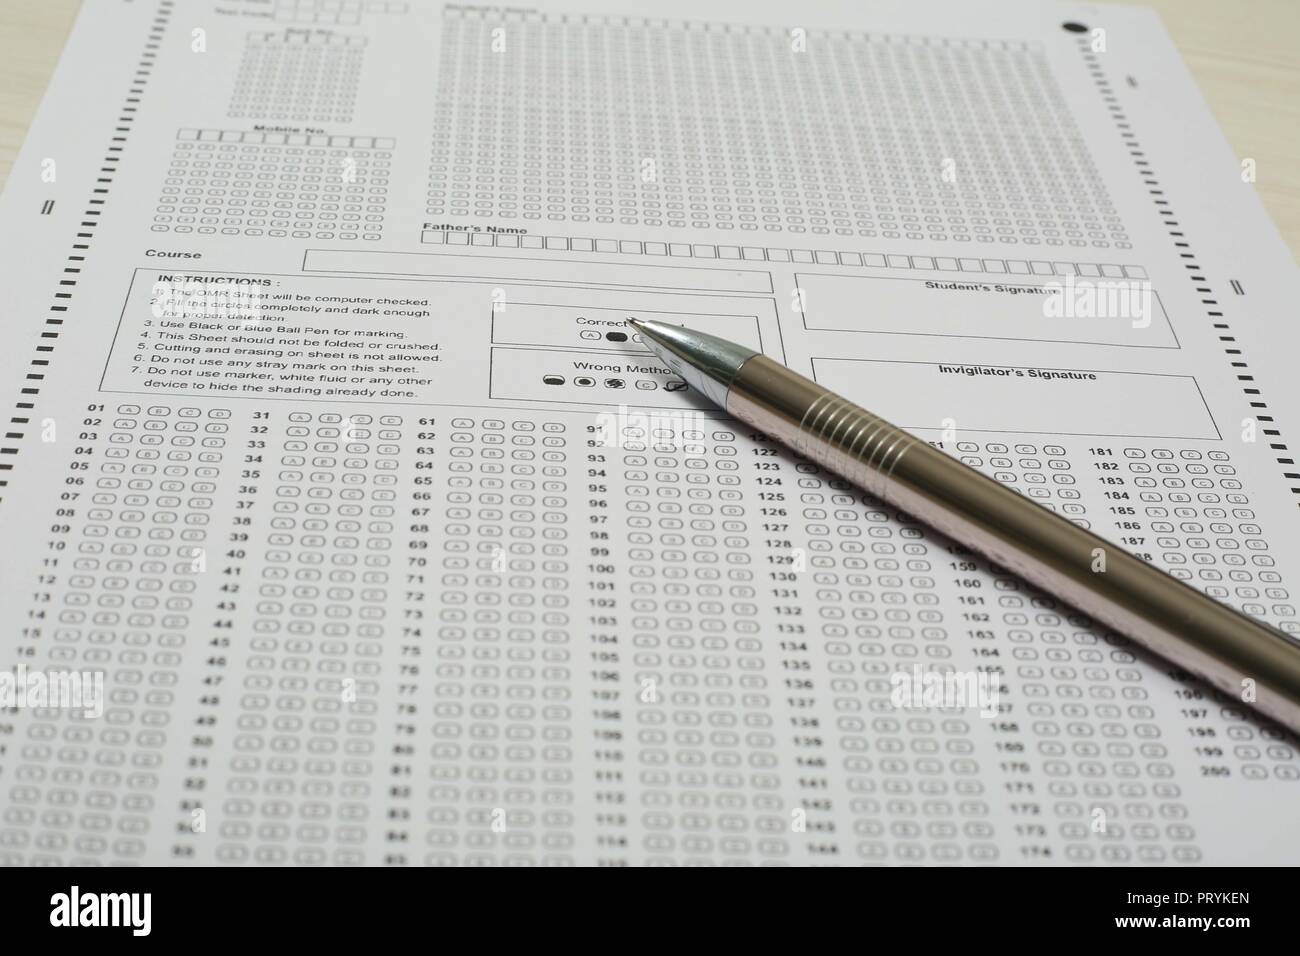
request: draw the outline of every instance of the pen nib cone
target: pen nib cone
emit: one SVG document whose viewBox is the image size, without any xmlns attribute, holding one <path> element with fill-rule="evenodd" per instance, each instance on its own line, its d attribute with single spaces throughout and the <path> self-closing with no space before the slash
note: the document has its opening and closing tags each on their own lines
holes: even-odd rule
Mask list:
<svg viewBox="0 0 1300 956">
<path fill-rule="evenodd" d="M 755 350 L 715 336 L 667 323 L 629 318 L 625 321 L 640 337 L 642 342 L 689 385 L 724 407 L 726 392 L 739 369 L 751 356 L 758 354 Z"/>
</svg>

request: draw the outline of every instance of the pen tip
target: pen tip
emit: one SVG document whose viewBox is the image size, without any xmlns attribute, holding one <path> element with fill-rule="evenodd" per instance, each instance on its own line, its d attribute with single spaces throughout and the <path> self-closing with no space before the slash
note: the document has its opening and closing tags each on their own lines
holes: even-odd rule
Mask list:
<svg viewBox="0 0 1300 956">
<path fill-rule="evenodd" d="M 636 318 L 628 317 L 625 321 L 627 325 L 628 325 L 637 331 L 643 331 L 644 327 L 642 322 Z"/>
</svg>

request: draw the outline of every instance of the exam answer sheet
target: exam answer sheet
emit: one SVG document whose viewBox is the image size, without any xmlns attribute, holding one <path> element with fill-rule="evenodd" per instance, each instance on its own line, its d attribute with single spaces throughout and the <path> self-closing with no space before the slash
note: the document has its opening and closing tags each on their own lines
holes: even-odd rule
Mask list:
<svg viewBox="0 0 1300 956">
<path fill-rule="evenodd" d="M 0 206 L 7 335 L 0 361 L 0 667 L 0 861 L 10 864 L 726 865 L 838 863 L 1167 864 L 1295 862 L 1297 744 L 1234 698 L 1210 689 L 739 424 L 684 387 L 623 325 L 629 316 L 676 322 L 752 344 L 1095 532 L 1283 631 L 1300 632 L 1294 350 L 1295 265 L 1254 196 L 1255 162 L 1229 151 L 1155 15 L 1141 8 L 1029 3 L 554 2 L 511 8 L 402 0 L 89 0 L 83 9 Z"/>
</svg>

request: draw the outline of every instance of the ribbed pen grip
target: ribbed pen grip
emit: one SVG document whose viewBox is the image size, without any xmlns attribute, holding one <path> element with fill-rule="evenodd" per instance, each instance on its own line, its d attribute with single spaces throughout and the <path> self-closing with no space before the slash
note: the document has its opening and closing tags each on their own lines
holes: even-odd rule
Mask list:
<svg viewBox="0 0 1300 956">
<path fill-rule="evenodd" d="M 805 457 L 845 477 L 877 496 L 907 450 L 917 445 L 917 439 L 866 410 L 834 394 L 765 357 L 758 355 L 746 362 L 732 384 L 727 407 L 732 414 L 783 441 Z"/>
<path fill-rule="evenodd" d="M 813 402 L 798 426 L 804 441 L 800 451 L 812 460 L 847 477 L 874 493 L 879 493 L 879 484 L 891 475 L 901 457 L 917 441 L 912 436 L 856 405 L 828 392 Z"/>
</svg>

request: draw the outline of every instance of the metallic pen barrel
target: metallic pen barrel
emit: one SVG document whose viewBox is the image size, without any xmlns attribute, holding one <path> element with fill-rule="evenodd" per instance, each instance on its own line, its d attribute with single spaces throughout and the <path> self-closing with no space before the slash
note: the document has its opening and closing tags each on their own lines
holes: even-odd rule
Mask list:
<svg viewBox="0 0 1300 956">
<path fill-rule="evenodd" d="M 754 351 L 717 338 L 660 323 L 631 320 L 631 324 L 670 367 L 731 414 L 1001 566 L 1206 681 L 1229 696 L 1300 734 L 1300 643 L 1215 600 L 800 375 Z"/>
<path fill-rule="evenodd" d="M 850 402 L 759 354 L 743 362 L 731 381 L 725 407 L 735 417 L 780 440 L 798 452 L 1066 602 L 1300 734 L 1300 646 L 1290 638 L 1226 606 Z"/>
</svg>

